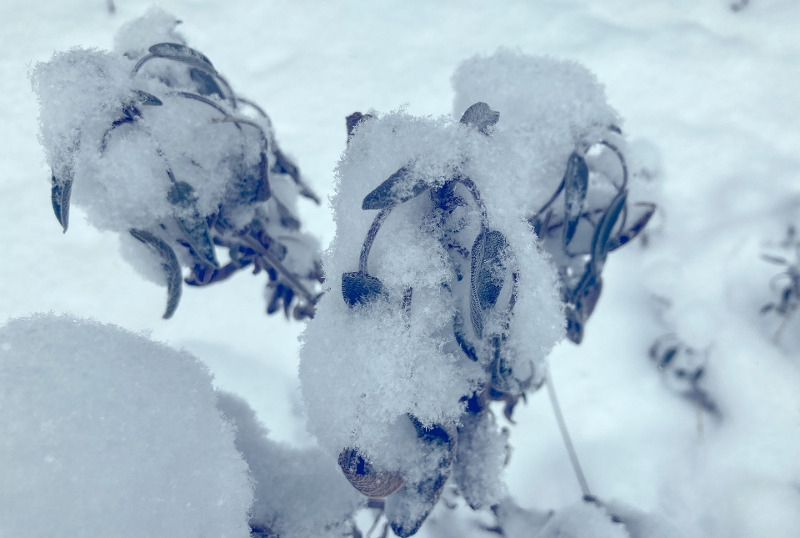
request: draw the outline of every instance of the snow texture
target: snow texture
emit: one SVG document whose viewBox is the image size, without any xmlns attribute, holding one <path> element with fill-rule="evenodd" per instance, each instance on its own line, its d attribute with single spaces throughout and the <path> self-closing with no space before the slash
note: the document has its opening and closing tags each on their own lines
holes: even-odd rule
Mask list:
<svg viewBox="0 0 800 538">
<path fill-rule="evenodd" d="M 252 512 L 250 523 L 255 532 L 260 532 L 270 536 L 278 535 L 284 538 L 327 537 L 338 537 L 348 530 L 347 525 L 354 513 L 363 503 L 364 498 L 348 483 L 334 461 L 318 448 L 299 449 L 268 439 L 268 431 L 256 418 L 254 412 L 244 400 L 229 393 L 219 392 L 217 406 L 236 427 L 236 446 L 248 463 L 255 488 Z"/>
<path fill-rule="evenodd" d="M 454 482 L 470 507 L 476 510 L 496 505 L 500 500 L 507 496 L 507 492 L 502 472 L 510 456 L 509 431 L 498 427 L 493 414 L 486 412 L 477 415 L 467 415 L 463 417 L 458 432 L 458 443 L 453 471 Z"/>
<path fill-rule="evenodd" d="M 604 89 L 593 73 L 577 62 L 529 55 L 507 49 L 500 49 L 490 55 L 477 55 L 461 63 L 451 79 L 455 94 L 453 113 L 457 119 L 472 103 L 483 101 L 501 113 L 494 135 L 498 143 L 510 148 L 507 165 L 521 181 L 506 181 L 503 198 L 521 214 L 532 215 L 555 190 L 564 173 L 564 167 L 570 154 L 577 148 L 587 147 L 600 141 L 611 125 L 621 126 L 621 120 L 616 111 L 607 104 Z"/>
<path fill-rule="evenodd" d="M 234 446 L 234 429 L 219 413 L 208 369 L 193 357 L 113 326 L 64 316 L 42 315 L 9 321 L 0 331 L 0 460 L 6 463 L 0 472 L 0 536 L 143 537 L 169 538 L 206 536 L 249 537 L 248 515 L 252 502 L 252 486 L 244 460 Z"/>
<path fill-rule="evenodd" d="M 623 525 L 619 523 L 612 522 L 610 515 L 605 509 L 589 503 L 580 502 L 556 512 L 539 533 L 534 535 L 537 538 L 631 538 Z"/>
</svg>

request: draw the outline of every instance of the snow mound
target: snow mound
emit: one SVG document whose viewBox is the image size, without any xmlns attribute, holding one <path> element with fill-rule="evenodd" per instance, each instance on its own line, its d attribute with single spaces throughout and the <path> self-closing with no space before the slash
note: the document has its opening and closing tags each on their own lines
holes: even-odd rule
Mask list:
<svg viewBox="0 0 800 538">
<path fill-rule="evenodd" d="M 269 440 L 266 429 L 257 419 L 254 412 L 244 400 L 227 393 L 219 393 L 218 407 L 236 426 L 236 446 L 248 462 L 255 487 L 255 500 L 252 511 L 251 524 L 254 532 L 260 532 L 269 536 L 278 535 L 284 538 L 327 537 L 340 537 L 347 529 L 346 524 L 365 500 L 349 484 L 334 461 L 319 449 L 297 449 Z"/>
<path fill-rule="evenodd" d="M 252 487 L 244 460 L 234 447 L 234 428 L 219 415 L 208 369 L 191 356 L 116 327 L 65 316 L 41 315 L 10 321 L 0 331 L 0 449 L 2 496 L 0 507 L 0 536 L 143 537 L 249 536 L 248 514 L 252 501 Z"/>
</svg>

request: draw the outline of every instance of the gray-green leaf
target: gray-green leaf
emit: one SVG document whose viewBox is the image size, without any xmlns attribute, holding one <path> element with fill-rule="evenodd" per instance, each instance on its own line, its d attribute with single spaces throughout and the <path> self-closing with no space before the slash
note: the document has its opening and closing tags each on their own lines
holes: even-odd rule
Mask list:
<svg viewBox="0 0 800 538">
<path fill-rule="evenodd" d="M 168 296 L 166 309 L 163 318 L 168 320 L 174 313 L 180 300 L 182 289 L 182 277 L 179 263 L 176 255 L 172 248 L 164 241 L 146 230 L 129 229 L 132 236 L 146 245 L 158 254 L 160 258 L 162 269 L 166 277 Z"/>
<path fill-rule="evenodd" d="M 162 106 L 163 102 L 157 97 L 147 92 L 136 89 L 132 89 L 136 103 L 141 104 L 147 106 Z"/>
<path fill-rule="evenodd" d="M 179 61 L 192 66 L 210 71 L 215 73 L 216 71 L 209 59 L 204 55 L 198 51 L 184 45 L 176 43 L 160 43 L 154 45 L 149 48 L 149 52 L 155 56 L 168 59 Z"/>
<path fill-rule="evenodd" d="M 595 275 L 600 275 L 609 250 L 611 234 L 626 203 L 627 191 L 622 189 L 612 201 L 606 211 L 601 218 L 595 230 L 592 241 L 592 254 L 591 263 L 593 271 Z"/>
<path fill-rule="evenodd" d="M 197 200 L 192 186 L 185 182 L 178 181 L 173 184 L 168 193 L 167 198 L 170 204 L 176 207 L 175 218 L 191 247 L 203 262 L 207 263 L 215 268 L 220 268 L 216 259 L 214 247 L 210 237 L 210 233 L 206 219 L 198 211 L 196 205 Z"/>
<path fill-rule="evenodd" d="M 589 172 L 588 167 L 583 157 L 578 154 L 573 152 L 569 158 L 564 176 L 565 194 L 565 221 L 563 241 L 565 247 L 573 240 L 583 209 L 588 186 L 588 180 Z"/>
<path fill-rule="evenodd" d="M 69 210 L 71 191 L 73 180 L 71 170 L 67 170 L 61 178 L 56 177 L 56 175 L 52 175 L 51 200 L 55 216 L 61 225 L 65 234 L 67 230 L 69 221 Z"/>
<path fill-rule="evenodd" d="M 469 107 L 464 113 L 460 121 L 461 124 L 469 125 L 475 127 L 480 132 L 485 135 L 489 135 L 489 128 L 495 125 L 498 121 L 500 116 L 499 112 L 491 109 L 488 104 L 481 102 L 477 102 Z"/>
<path fill-rule="evenodd" d="M 421 194 L 431 187 L 431 184 L 421 179 L 414 180 L 412 176 L 411 165 L 406 165 L 399 169 L 366 196 L 362 203 L 362 210 L 382 209 L 402 203 L 411 199 Z"/>
</svg>

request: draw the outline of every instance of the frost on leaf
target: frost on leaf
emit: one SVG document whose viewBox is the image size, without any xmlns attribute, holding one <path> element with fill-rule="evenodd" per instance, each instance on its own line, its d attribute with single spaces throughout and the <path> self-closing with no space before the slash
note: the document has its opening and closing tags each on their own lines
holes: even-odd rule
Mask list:
<svg viewBox="0 0 800 538">
<path fill-rule="evenodd" d="M 176 18 L 155 8 L 142 18 L 124 26 L 117 37 L 117 53 L 73 49 L 35 67 L 31 77 L 40 102 L 40 138 L 52 170 L 52 206 L 59 224 L 66 232 L 71 202 L 84 208 L 91 223 L 101 229 L 127 234 L 129 229 L 147 231 L 174 252 L 179 266 L 190 270 L 185 284 L 201 286 L 218 282 L 245 268 L 268 274 L 268 312 L 282 310 L 298 319 L 313 315 L 322 277 L 316 241 L 303 232 L 296 202 L 301 196 L 319 203 L 296 166 L 278 146 L 269 118 L 257 104 L 237 95 L 207 57 L 187 44 L 175 30 Z M 168 312 L 173 311 L 180 294 L 175 292 L 172 261 L 168 262 Z"/>
</svg>

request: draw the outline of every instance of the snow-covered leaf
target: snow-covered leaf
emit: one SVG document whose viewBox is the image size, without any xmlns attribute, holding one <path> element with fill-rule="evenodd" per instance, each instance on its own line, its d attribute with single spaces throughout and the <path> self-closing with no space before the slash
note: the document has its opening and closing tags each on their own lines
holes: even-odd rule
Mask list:
<svg viewBox="0 0 800 538">
<path fill-rule="evenodd" d="M 362 203 L 362 209 L 366 210 L 383 209 L 405 202 L 425 192 L 432 185 L 423 179 L 414 176 L 412 165 L 407 165 L 402 167 L 394 173 L 366 196 Z"/>
<path fill-rule="evenodd" d="M 384 294 L 384 288 L 382 282 L 376 277 L 358 271 L 358 272 L 343 273 L 342 278 L 342 294 L 344 299 L 348 306 L 353 307 L 359 304 L 367 304 Z"/>
</svg>

